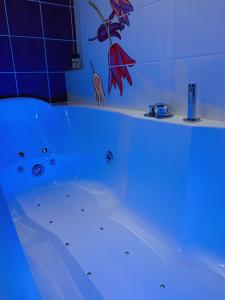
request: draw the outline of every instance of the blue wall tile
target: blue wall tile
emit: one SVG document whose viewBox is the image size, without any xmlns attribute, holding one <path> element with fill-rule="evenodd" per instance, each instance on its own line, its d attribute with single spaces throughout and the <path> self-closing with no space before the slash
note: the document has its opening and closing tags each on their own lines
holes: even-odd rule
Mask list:
<svg viewBox="0 0 225 300">
<path fill-rule="evenodd" d="M 23 73 L 21 74 L 17 74 L 17 78 L 19 89 L 19 95 L 22 96 L 39 98 L 44 100 L 48 100 L 49 98 L 48 82 L 46 73 L 36 74 L 38 73 L 27 74 Z"/>
<path fill-rule="evenodd" d="M 42 39 L 20 38 L 12 38 L 13 53 L 14 55 L 15 64 L 17 72 L 28 72 L 33 71 L 31 72 L 38 71 L 36 72 L 42 71 L 46 71 L 45 56 L 44 48 L 44 44 Z"/>
<path fill-rule="evenodd" d="M 52 92 L 52 100 L 54 100 L 54 102 L 65 101 L 66 97 L 66 87 L 65 74 L 63 73 L 51 73 L 50 75 L 49 73 L 50 85 Z"/>
<path fill-rule="evenodd" d="M 43 4 L 42 7 L 43 19 L 45 31 L 45 36 L 49 38 L 66 39 L 71 39 L 72 37 L 72 27 L 70 13 L 70 9 L 71 8 L 54 5 Z"/>
<path fill-rule="evenodd" d="M 63 41 L 47 40 L 46 42 L 46 46 L 48 57 L 48 66 L 50 71 L 54 72 L 67 70 L 71 68 L 71 61 L 73 50 L 73 43 L 71 42 Z"/>
<path fill-rule="evenodd" d="M 8 37 L 6 37 L 0 36 L 0 72 L 13 72 L 13 67 L 11 51 L 10 46 L 10 41 Z"/>
<path fill-rule="evenodd" d="M 17 83 L 20 96 L 29 96 L 36 97 L 50 101 L 65 101 L 67 97 L 64 73 L 58 73 L 71 68 L 71 62 L 72 54 L 76 49 L 76 41 L 72 42 L 75 38 L 74 9 L 71 5 L 73 0 L 49 0 L 41 1 L 15 0 L 0 0 L 0 76 L 1 80 L 0 91 L 0 98 L 6 97 L 17 96 L 16 82 Z M 6 2 L 6 15 L 5 10 L 4 1 Z M 71 15 L 72 16 L 73 30 L 71 23 Z M 7 26 L 7 19 L 9 26 L 9 33 Z M 4 74 L 9 71 L 12 74 Z M 10 47 L 10 39 L 12 47 Z"/>
<path fill-rule="evenodd" d="M 32 2 L 25 0 L 8 0 L 7 3 L 8 20 L 9 20 L 10 31 L 12 35 L 34 36 L 38 36 L 38 37 L 42 36 L 42 30 L 41 21 L 40 8 L 38 3 L 36 2 Z M 15 12 L 15 8 L 16 6 L 17 10 Z"/>
<path fill-rule="evenodd" d="M 15 76 L 14 74 L 4 74 L 0 73 L 0 98 L 13 97 L 16 95 L 17 95 L 16 87 Z"/>
<path fill-rule="evenodd" d="M 47 0 L 44 2 L 51 3 L 62 5 L 71 6 L 73 1 L 74 0 Z"/>
<path fill-rule="evenodd" d="M 2 1 L 0 1 L 0 34 L 6 34 L 8 33 L 7 28 L 6 19 L 4 6 L 4 2 Z"/>
</svg>

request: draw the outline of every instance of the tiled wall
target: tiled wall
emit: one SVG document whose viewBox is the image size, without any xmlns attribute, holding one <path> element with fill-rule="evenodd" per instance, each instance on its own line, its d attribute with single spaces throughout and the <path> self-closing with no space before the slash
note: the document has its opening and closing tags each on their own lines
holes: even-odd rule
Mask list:
<svg viewBox="0 0 225 300">
<path fill-rule="evenodd" d="M 196 82 L 198 89 L 198 114 L 202 117 L 225 120 L 225 0 L 130 0 L 134 8 L 130 16 L 130 25 L 122 33 L 122 41 L 113 37 L 113 42 L 119 41 L 120 44 L 137 63 L 134 67 L 130 68 L 130 72 L 133 79 L 133 84 L 131 88 L 125 81 L 123 97 L 120 97 L 118 90 L 113 90 L 108 99 L 107 105 L 147 110 L 150 103 L 163 102 L 169 103 L 175 113 L 185 115 L 187 108 L 187 89 L 188 83 Z M 94 103 L 92 87 L 92 73 L 89 61 L 93 62 L 95 69 L 102 77 L 107 95 L 108 75 L 108 41 L 101 43 L 97 41 L 88 43 L 88 38 L 96 35 L 96 31 L 102 22 L 94 10 L 88 5 L 87 0 L 74 0 L 79 7 L 80 15 L 85 15 L 87 18 L 80 18 L 82 33 L 82 44 L 84 69 L 78 72 L 68 72 L 67 77 L 68 94 L 71 100 L 78 101 L 82 99 Z M 109 0 L 94 0 L 106 17 L 112 9 Z"/>
<path fill-rule="evenodd" d="M 45 100 L 51 102 L 65 101 L 67 97 L 64 71 L 70 68 L 72 54 L 76 49 L 76 42 L 73 0 L 0 0 L 0 98 L 19 96 L 37 97 Z"/>
</svg>

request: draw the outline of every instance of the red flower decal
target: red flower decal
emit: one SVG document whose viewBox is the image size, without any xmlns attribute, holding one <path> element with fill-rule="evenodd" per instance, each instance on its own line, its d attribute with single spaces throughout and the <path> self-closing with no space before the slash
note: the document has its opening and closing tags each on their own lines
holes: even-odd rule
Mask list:
<svg viewBox="0 0 225 300">
<path fill-rule="evenodd" d="M 118 85 L 120 92 L 121 97 L 123 93 L 123 84 L 122 79 L 127 79 L 128 83 L 132 86 L 132 79 L 129 73 L 128 68 L 129 67 L 131 67 L 137 62 L 129 56 L 121 47 L 119 44 L 115 43 L 110 47 L 109 54 L 109 82 L 108 91 L 110 95 L 110 92 L 113 85 L 115 89 L 117 85 Z"/>
<path fill-rule="evenodd" d="M 132 79 L 127 67 L 131 67 L 137 62 L 127 54 L 118 43 L 113 43 L 113 38 L 121 39 L 120 33 L 125 29 L 125 25 L 129 25 L 129 19 L 128 17 L 129 13 L 133 11 L 133 7 L 129 0 L 110 0 L 111 7 L 113 9 L 108 19 L 106 19 L 96 4 L 91 0 L 87 1 L 91 7 L 97 12 L 102 21 L 102 23 L 98 30 L 97 36 L 88 40 L 90 41 L 97 40 L 97 39 L 101 42 L 108 40 L 110 45 L 108 57 L 109 68 L 108 91 L 109 95 L 113 85 L 115 89 L 118 85 L 120 92 L 121 97 L 123 93 L 123 81 L 125 78 L 132 87 Z M 117 16 L 118 22 L 112 22 Z"/>
</svg>

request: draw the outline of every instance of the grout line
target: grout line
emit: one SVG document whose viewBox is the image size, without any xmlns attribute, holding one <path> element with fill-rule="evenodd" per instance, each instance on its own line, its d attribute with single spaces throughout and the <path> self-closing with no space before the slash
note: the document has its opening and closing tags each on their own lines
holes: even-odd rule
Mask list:
<svg viewBox="0 0 225 300">
<path fill-rule="evenodd" d="M 40 0 L 39 1 L 39 5 L 41 21 L 42 30 L 43 38 L 44 51 L 45 57 L 46 70 L 48 86 L 48 89 L 50 104 L 52 99 L 51 94 L 50 84 L 49 75 L 48 62 L 47 57 L 47 53 L 46 44 L 44 28 L 43 18 L 42 11 L 42 5 Z"/>
<path fill-rule="evenodd" d="M 42 37 L 34 36 L 19 35 L 15 35 L 11 34 L 8 16 L 7 9 L 7 0 L 4 0 L 4 6 L 6 17 L 7 28 L 8 34 L 0 34 L 0 37 L 5 37 L 9 38 L 10 48 L 12 60 L 13 67 L 13 71 L 9 72 L 0 72 L 0 74 L 13 74 L 15 79 L 16 89 L 16 93 L 19 98 L 19 88 L 18 83 L 17 74 L 47 74 L 48 89 L 49 101 L 52 102 L 52 98 L 50 81 L 49 74 L 65 74 L 66 70 L 60 71 L 49 71 L 48 62 L 47 49 L 46 40 L 64 42 L 72 42 L 73 52 L 75 53 L 76 46 L 75 33 L 73 25 L 73 9 L 74 7 L 71 0 L 68 1 L 70 5 L 66 5 L 54 3 L 38 0 L 27 0 L 25 1 L 36 2 L 39 6 L 41 21 L 42 33 Z M 13 43 L 12 38 L 19 38 L 36 39 L 43 40 L 45 60 L 46 71 L 16 71 L 15 59 L 13 49 Z M 45 32 L 43 14 L 42 9 L 43 9 L 42 5 L 45 4 L 52 5 L 69 8 L 70 10 L 71 25 L 71 29 L 72 39 L 51 38 L 45 37 Z"/>
<path fill-rule="evenodd" d="M 145 4 L 141 6 L 136 9 L 134 7 L 134 10 L 132 12 L 123 14 L 117 17 L 118 19 L 118 20 L 126 16 L 130 16 L 129 17 L 135 12 L 139 12 L 137 11 L 142 10 L 149 7 L 164 1 L 166 0 L 153 0 L 147 4 Z M 111 22 L 107 19 L 106 18 L 105 22 L 102 23 L 107 23 Z"/>
<path fill-rule="evenodd" d="M 211 54 L 206 54 L 189 56 L 177 57 L 172 57 L 167 59 L 145 60 L 147 61 L 136 62 L 135 65 L 130 64 L 116 65 L 115 66 L 111 65 L 107 66 L 110 68 L 113 68 L 123 66 L 131 67 L 134 66 L 138 66 L 155 64 L 170 63 L 178 62 L 183 60 L 184 61 L 188 60 L 203 59 L 209 58 L 213 59 L 216 57 L 223 57 L 225 56 L 225 52 L 223 50 L 223 52 Z"/>
<path fill-rule="evenodd" d="M 8 34 L 10 47 L 11 54 L 13 66 L 15 82 L 16 86 L 16 91 L 18 98 L 19 96 L 18 81 L 17 82 L 16 70 L 14 57 L 12 44 L 11 35 L 9 24 L 8 15 L 7 9 L 6 0 L 4 0 L 4 7 L 6 18 L 6 22 Z"/>
<path fill-rule="evenodd" d="M 26 0 L 26 1 L 38 3 L 50 5 L 63 7 L 67 8 L 71 8 L 72 7 L 68 5 L 55 3 L 43 1 L 37 0 Z"/>
<path fill-rule="evenodd" d="M 7 71 L 3 72 L 5 71 L 0 71 L 0 74 L 47 74 L 45 73 L 54 74 L 63 74 L 67 71 L 47 71 L 49 72 L 45 71 L 17 71 L 13 72 Z"/>
<path fill-rule="evenodd" d="M 76 42 L 76 40 L 72 39 L 68 39 L 54 38 L 42 37 L 34 36 L 18 35 L 10 35 L 12 38 L 22 38 L 33 39 L 37 39 L 44 40 L 42 39 L 55 41 L 70 42 Z M 9 35 L 5 34 L 0 34 L 0 37 L 8 37 Z"/>
<path fill-rule="evenodd" d="M 75 26 L 74 31 L 75 29 L 76 45 L 76 52 L 80 54 L 81 55 L 80 60 L 81 58 L 81 62 L 83 65 L 82 52 L 83 54 L 81 43 L 81 36 L 80 32 L 81 28 L 80 15 L 80 3 L 76 0 L 71 0 L 74 1 L 74 7 L 73 9 Z M 88 40 L 88 37 L 87 38 Z M 88 48 L 89 50 L 89 47 Z"/>
<path fill-rule="evenodd" d="M 148 6 L 152 6 L 159 3 L 164 2 L 166 1 L 164 0 L 152 0 L 152 1 L 146 4 L 142 5 L 135 9 L 133 10 L 136 11 L 140 10 L 150 7 Z"/>
</svg>

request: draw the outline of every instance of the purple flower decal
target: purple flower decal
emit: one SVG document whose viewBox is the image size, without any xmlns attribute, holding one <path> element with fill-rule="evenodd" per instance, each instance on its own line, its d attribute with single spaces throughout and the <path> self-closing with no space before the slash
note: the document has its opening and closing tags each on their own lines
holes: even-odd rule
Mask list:
<svg viewBox="0 0 225 300">
<path fill-rule="evenodd" d="M 110 19 L 112 19 L 114 14 L 116 14 L 119 19 L 120 23 L 124 25 L 126 25 L 125 24 L 129 26 L 129 19 L 127 15 L 128 14 L 133 11 L 133 7 L 129 1 L 130 0 L 110 0 L 110 3 L 112 7 L 113 11 L 113 13 L 110 17 Z"/>
<path fill-rule="evenodd" d="M 101 42 L 103 42 L 109 39 L 109 35 L 112 37 L 116 37 L 120 39 L 121 39 L 121 36 L 119 32 L 117 31 L 121 31 L 125 28 L 124 27 L 121 23 L 116 22 L 114 23 L 106 23 L 101 25 L 98 30 L 97 35 L 96 37 L 88 39 L 90 40 L 88 41 L 92 41 L 97 39 Z"/>
</svg>

